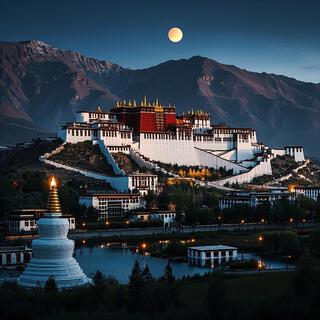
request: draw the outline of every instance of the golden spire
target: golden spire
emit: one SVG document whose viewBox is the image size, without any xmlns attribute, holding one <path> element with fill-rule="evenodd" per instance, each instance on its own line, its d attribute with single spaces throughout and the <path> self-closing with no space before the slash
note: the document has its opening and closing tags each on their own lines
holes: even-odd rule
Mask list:
<svg viewBox="0 0 320 320">
<path fill-rule="evenodd" d="M 147 106 L 147 100 L 146 96 L 144 96 L 143 105 L 146 106 Z"/>
<path fill-rule="evenodd" d="M 133 101 L 133 106 L 136 107 L 137 107 L 137 104 L 135 98 Z"/>
<path fill-rule="evenodd" d="M 52 179 L 50 183 L 50 188 L 48 197 L 47 208 L 47 213 L 62 213 L 61 210 L 59 198 L 58 194 L 58 190 L 56 182 L 54 177 L 52 177 Z"/>
</svg>

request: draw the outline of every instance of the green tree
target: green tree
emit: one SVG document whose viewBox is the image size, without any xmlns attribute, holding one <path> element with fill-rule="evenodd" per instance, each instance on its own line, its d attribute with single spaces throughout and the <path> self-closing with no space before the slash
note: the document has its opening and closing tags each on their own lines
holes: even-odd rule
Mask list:
<svg viewBox="0 0 320 320">
<path fill-rule="evenodd" d="M 312 256 L 310 252 L 308 251 L 307 251 L 300 257 L 298 267 L 296 274 L 294 278 L 294 287 L 296 290 L 298 295 L 302 297 L 306 297 L 309 293 L 312 285 L 315 279 L 314 261 Z"/>
<path fill-rule="evenodd" d="M 207 309 L 208 313 L 211 318 L 217 318 L 215 319 L 223 318 L 224 312 L 225 289 L 224 280 L 222 275 L 216 273 L 216 274 L 211 275 L 210 279 L 209 280 L 209 284 L 207 294 Z"/>
<path fill-rule="evenodd" d="M 129 278 L 128 289 L 128 309 L 133 312 L 138 311 L 141 304 L 142 286 L 142 272 L 139 264 L 137 260 L 136 260 L 131 272 L 131 274 Z"/>
<path fill-rule="evenodd" d="M 154 280 L 150 271 L 148 264 L 146 264 L 146 265 L 141 273 L 142 283 L 143 286 L 148 286 L 153 283 Z"/>
<path fill-rule="evenodd" d="M 106 285 L 106 280 L 103 274 L 98 269 L 94 275 L 92 280 L 93 280 L 94 287 L 95 287 L 99 289 L 103 289 Z"/>
<path fill-rule="evenodd" d="M 166 266 L 164 270 L 164 275 L 163 279 L 170 285 L 173 285 L 175 281 L 175 278 L 173 274 L 172 268 L 169 262 L 170 261 L 168 261 Z"/>
<path fill-rule="evenodd" d="M 50 276 L 46 282 L 44 288 L 44 292 L 48 293 L 53 292 L 54 292 L 58 291 L 57 287 L 56 282 L 53 276 Z"/>
</svg>

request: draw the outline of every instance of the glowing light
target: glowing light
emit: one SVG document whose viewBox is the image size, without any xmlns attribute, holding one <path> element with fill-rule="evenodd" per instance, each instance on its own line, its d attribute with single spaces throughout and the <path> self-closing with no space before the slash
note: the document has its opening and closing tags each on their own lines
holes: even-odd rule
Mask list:
<svg viewBox="0 0 320 320">
<path fill-rule="evenodd" d="M 144 249 L 148 246 L 147 245 L 146 243 L 142 243 L 141 247 Z"/>
<path fill-rule="evenodd" d="M 104 224 L 109 225 L 109 221 L 105 221 L 107 222 Z"/>
<path fill-rule="evenodd" d="M 290 221 L 291 224 L 293 222 L 293 218 L 290 218 L 289 222 Z"/>
<path fill-rule="evenodd" d="M 296 185 L 295 184 L 291 184 L 287 186 L 289 187 L 288 188 L 289 192 L 293 193 L 294 192 L 295 192 Z"/>
<path fill-rule="evenodd" d="M 82 240 L 82 243 L 85 244 L 86 242 L 86 240 Z"/>
<path fill-rule="evenodd" d="M 50 185 L 51 188 L 55 188 L 56 186 L 56 181 L 54 175 L 51 180 Z"/>
<path fill-rule="evenodd" d="M 258 240 L 261 241 L 263 241 L 263 237 L 261 236 L 259 236 Z"/>
<path fill-rule="evenodd" d="M 261 223 L 264 223 L 266 221 L 263 219 L 261 219 Z"/>
<path fill-rule="evenodd" d="M 241 222 L 242 224 L 245 223 L 245 220 L 242 219 Z"/>
<path fill-rule="evenodd" d="M 191 243 L 192 241 L 194 244 L 195 240 L 196 239 L 191 239 Z"/>
<path fill-rule="evenodd" d="M 130 220 L 129 222 L 127 219 L 126 224 L 130 224 Z"/>
</svg>

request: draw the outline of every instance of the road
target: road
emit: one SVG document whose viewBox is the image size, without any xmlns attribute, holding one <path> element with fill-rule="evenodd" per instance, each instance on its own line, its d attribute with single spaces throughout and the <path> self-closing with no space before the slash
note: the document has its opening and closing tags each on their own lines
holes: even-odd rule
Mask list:
<svg viewBox="0 0 320 320">
<path fill-rule="evenodd" d="M 104 230 L 80 230 L 74 231 L 69 233 L 68 237 L 75 240 L 79 239 L 100 238 L 105 238 L 119 236 L 139 236 L 156 234 L 183 233 L 203 232 L 226 231 L 253 231 L 255 230 L 260 231 L 274 229 L 294 228 L 298 229 L 313 228 L 319 228 L 320 224 L 312 223 L 297 223 L 290 225 L 285 226 L 281 225 L 273 225 L 257 223 L 246 223 L 242 224 L 206 225 L 188 226 L 184 226 L 183 229 L 177 230 L 175 227 L 167 230 L 161 227 L 143 228 L 112 229 Z"/>
</svg>

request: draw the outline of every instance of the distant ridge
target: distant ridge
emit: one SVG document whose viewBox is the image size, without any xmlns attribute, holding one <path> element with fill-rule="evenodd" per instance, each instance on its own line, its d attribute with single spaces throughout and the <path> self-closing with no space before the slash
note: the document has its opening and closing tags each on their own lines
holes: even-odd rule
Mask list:
<svg viewBox="0 0 320 320">
<path fill-rule="evenodd" d="M 97 104 L 107 109 L 118 99 L 140 99 L 146 94 L 151 100 L 157 97 L 165 104 L 175 104 L 179 113 L 193 107 L 209 111 L 214 122 L 227 122 L 234 126 L 252 127 L 257 129 L 258 137 L 269 145 L 278 146 L 285 144 L 302 144 L 309 155 L 320 156 L 320 146 L 317 142 L 320 137 L 320 84 L 307 83 L 280 75 L 252 72 L 229 65 L 225 65 L 204 57 L 196 56 L 189 59 L 171 60 L 152 67 L 138 70 L 131 70 L 109 61 L 100 61 L 70 50 L 64 51 L 37 40 L 16 42 L 0 42 L 0 145 L 14 143 L 45 135 L 49 132 L 56 132 L 60 124 L 74 120 L 76 111 L 80 109 L 95 108 Z"/>
</svg>

